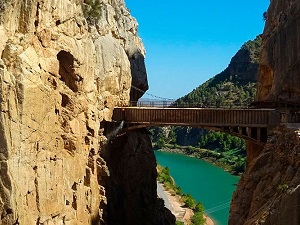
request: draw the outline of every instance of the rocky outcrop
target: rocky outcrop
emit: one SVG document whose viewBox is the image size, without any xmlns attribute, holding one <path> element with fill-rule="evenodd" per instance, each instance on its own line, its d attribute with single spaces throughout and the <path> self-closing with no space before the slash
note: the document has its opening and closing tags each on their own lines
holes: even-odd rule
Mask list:
<svg viewBox="0 0 300 225">
<path fill-rule="evenodd" d="M 120 134 L 109 142 L 109 146 L 104 153 L 104 157 L 110 170 L 111 176 L 107 184 L 108 212 L 108 224 L 113 225 L 130 225 L 134 224 L 141 225 L 171 225 L 175 224 L 175 218 L 168 209 L 164 208 L 163 202 L 157 198 L 156 178 L 157 176 L 156 165 L 156 161 L 152 147 L 150 138 L 147 130 L 143 129 Z"/>
<path fill-rule="evenodd" d="M 260 155 L 263 150 L 265 146 L 263 144 L 259 144 L 250 140 L 246 140 L 246 154 L 247 152 L 246 159 L 246 165 L 249 165 L 250 162 L 258 156 Z"/>
<path fill-rule="evenodd" d="M 0 224 L 48 224 L 72 224 L 81 225 L 105 223 L 107 201 L 104 186 L 109 172 L 105 162 L 99 155 L 104 150 L 103 144 L 106 140 L 100 123 L 105 120 L 110 120 L 114 106 L 125 104 L 129 101 L 132 78 L 140 86 L 147 87 L 143 58 L 144 50 L 141 42 L 137 35 L 137 23 L 130 15 L 122 0 L 85 1 L 77 0 L 57 0 L 53 1 L 43 0 L 5 0 L 0 2 L 0 50 L 1 54 L 0 65 L 0 164 L 1 168 L 0 181 Z"/>
<path fill-rule="evenodd" d="M 298 34 L 300 29 L 300 3 L 296 0 L 272 0 L 266 15 L 266 23 L 263 36 L 263 43 L 260 64 L 258 92 L 258 101 L 282 102 L 300 105 L 300 81 L 299 70 L 300 66 L 299 51 L 300 39 Z"/>
<path fill-rule="evenodd" d="M 229 222 L 230 225 L 234 225 L 238 224 L 243 225 L 264 224 L 281 225 L 283 224 L 296 225 L 300 224 L 300 216 L 299 218 L 300 206 L 299 202 L 300 196 L 300 173 L 299 169 L 300 163 L 300 130 L 290 129 L 280 127 L 274 131 L 275 134 L 269 141 L 261 154 L 250 163 L 245 173 L 242 177 L 238 185 L 232 201 Z"/>
<path fill-rule="evenodd" d="M 259 56 L 261 48 L 261 41 L 262 37 L 263 36 L 259 35 L 253 40 L 247 41 L 247 42 L 243 44 L 241 48 L 232 58 L 229 65 L 228 66 L 225 70 L 227 73 L 227 77 L 226 76 L 222 79 L 227 78 L 227 79 L 231 76 L 235 77 L 236 81 L 243 85 L 247 85 L 250 82 L 257 82 L 258 69 L 259 63 Z"/>
<path fill-rule="evenodd" d="M 207 133 L 207 130 L 197 128 L 187 127 L 181 127 L 176 129 L 176 144 L 183 146 L 197 146 L 199 143 L 200 138 Z"/>
</svg>

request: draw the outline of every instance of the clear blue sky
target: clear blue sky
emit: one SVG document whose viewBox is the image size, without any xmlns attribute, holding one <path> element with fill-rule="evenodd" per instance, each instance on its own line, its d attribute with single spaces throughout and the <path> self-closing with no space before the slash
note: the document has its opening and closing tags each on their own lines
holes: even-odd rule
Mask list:
<svg viewBox="0 0 300 225">
<path fill-rule="evenodd" d="M 198 0 L 183 1 L 175 0 L 125 0 L 127 6 L 130 10 L 132 15 L 136 18 L 139 24 L 138 32 L 146 48 L 146 66 L 148 75 L 149 87 L 148 92 L 163 97 L 175 99 L 184 95 L 191 91 L 210 78 L 224 70 L 229 63 L 232 56 L 236 53 L 243 43 L 254 38 L 263 31 L 264 23 L 262 13 L 267 10 L 270 0 L 208 0 L 204 1 Z M 150 97 L 145 94 L 145 98 Z"/>
</svg>

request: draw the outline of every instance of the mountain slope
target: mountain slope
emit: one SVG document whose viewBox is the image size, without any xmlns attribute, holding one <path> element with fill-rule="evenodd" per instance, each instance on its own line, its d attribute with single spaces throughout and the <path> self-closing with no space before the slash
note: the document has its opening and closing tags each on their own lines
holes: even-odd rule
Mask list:
<svg viewBox="0 0 300 225">
<path fill-rule="evenodd" d="M 232 106 L 246 106 L 253 101 L 256 91 L 255 85 L 257 80 L 258 62 L 261 44 L 261 34 L 253 40 L 246 42 L 231 60 L 230 64 L 224 71 L 210 79 L 183 97 L 175 101 L 179 105 L 185 104 L 198 105 L 223 107 Z"/>
</svg>

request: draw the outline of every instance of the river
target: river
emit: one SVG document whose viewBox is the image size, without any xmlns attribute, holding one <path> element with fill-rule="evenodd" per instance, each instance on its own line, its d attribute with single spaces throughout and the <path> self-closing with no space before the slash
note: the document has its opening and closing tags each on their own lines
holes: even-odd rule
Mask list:
<svg viewBox="0 0 300 225">
<path fill-rule="evenodd" d="M 201 201 L 204 206 L 206 214 L 213 219 L 216 225 L 227 225 L 230 203 L 232 195 L 236 187 L 239 177 L 234 176 L 211 164 L 202 160 L 174 153 L 155 151 L 155 153 L 158 164 L 169 167 L 171 175 L 174 179 L 177 185 L 182 188 L 184 193 L 190 193 L 197 201 Z"/>
</svg>

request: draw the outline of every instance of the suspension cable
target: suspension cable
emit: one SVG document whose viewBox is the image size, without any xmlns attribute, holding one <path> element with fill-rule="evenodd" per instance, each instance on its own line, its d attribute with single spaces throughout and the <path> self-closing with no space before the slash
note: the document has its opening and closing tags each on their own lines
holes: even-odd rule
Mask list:
<svg viewBox="0 0 300 225">
<path fill-rule="evenodd" d="M 142 93 L 150 96 L 154 98 L 159 99 L 166 101 L 174 101 L 177 99 L 171 99 L 162 97 L 149 93 L 148 93 L 145 91 L 141 90 L 141 89 L 136 87 L 132 85 L 131 88 L 136 90 Z"/>
</svg>

